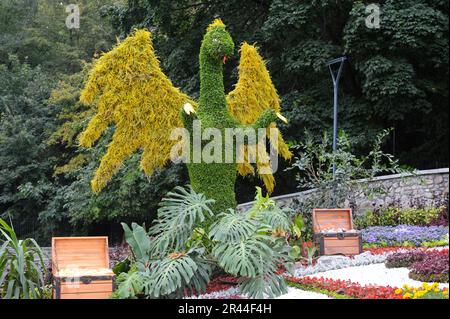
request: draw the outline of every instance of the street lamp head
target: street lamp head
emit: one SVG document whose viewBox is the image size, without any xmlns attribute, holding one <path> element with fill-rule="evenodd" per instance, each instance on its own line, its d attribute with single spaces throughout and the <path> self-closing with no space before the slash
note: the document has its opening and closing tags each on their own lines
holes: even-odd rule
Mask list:
<svg viewBox="0 0 450 319">
<path fill-rule="evenodd" d="M 337 63 L 341 63 L 345 61 L 346 59 L 347 61 L 347 57 L 345 56 L 344 56 L 328 61 L 326 64 L 326 66 L 329 66 Z"/>
</svg>

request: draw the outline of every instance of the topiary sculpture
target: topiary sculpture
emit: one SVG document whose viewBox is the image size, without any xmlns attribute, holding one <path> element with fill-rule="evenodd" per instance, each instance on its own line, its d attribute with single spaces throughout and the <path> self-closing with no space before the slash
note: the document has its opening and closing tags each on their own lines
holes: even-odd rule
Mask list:
<svg viewBox="0 0 450 319">
<path fill-rule="evenodd" d="M 85 147 L 90 147 L 111 124 L 115 124 L 115 132 L 106 154 L 102 159 L 99 167 L 91 183 L 95 193 L 101 191 L 119 168 L 127 157 L 139 149 L 143 150 L 141 166 L 145 173 L 149 175 L 157 168 L 162 167 L 169 161 L 171 151 L 175 143 L 169 137 L 172 129 L 184 126 L 190 133 L 192 138 L 194 121 L 199 120 L 203 134 L 208 127 L 220 130 L 223 138 L 225 128 L 240 128 L 245 129 L 274 128 L 277 117 L 285 121 L 280 113 L 280 101 L 264 63 L 254 46 L 244 43 L 240 51 L 239 80 L 234 91 L 225 96 L 223 80 L 223 65 L 235 49 L 232 39 L 221 20 L 215 20 L 208 28 L 201 46 L 200 57 L 200 66 L 201 88 L 198 104 L 174 87 L 161 70 L 152 45 L 150 31 L 138 30 L 111 51 L 105 54 L 96 62 L 81 96 L 82 103 L 97 105 L 97 112 L 80 137 L 80 144 Z M 222 162 L 206 163 L 203 159 L 196 163 L 187 163 L 191 185 L 196 192 L 205 194 L 207 198 L 214 199 L 213 211 L 217 213 L 236 206 L 234 188 L 237 175 L 236 171 L 243 175 L 255 173 L 247 154 L 243 163 L 237 163 L 235 156 L 231 163 L 225 163 L 223 159 L 227 146 L 222 142 Z M 257 154 L 256 167 L 269 193 L 273 191 L 274 181 L 271 171 L 263 170 L 269 168 L 268 155 L 265 151 Z M 272 145 L 286 160 L 292 156 L 278 131 L 276 141 L 268 137 Z M 238 146 L 242 151 L 254 146 L 247 140 Z M 190 146 L 190 153 L 194 154 L 194 149 Z"/>
</svg>

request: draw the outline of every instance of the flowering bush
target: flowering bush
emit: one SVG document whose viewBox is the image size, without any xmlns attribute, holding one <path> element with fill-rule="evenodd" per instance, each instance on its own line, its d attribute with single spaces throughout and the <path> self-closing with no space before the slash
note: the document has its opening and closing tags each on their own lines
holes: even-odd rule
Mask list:
<svg viewBox="0 0 450 319">
<path fill-rule="evenodd" d="M 308 288 L 324 290 L 359 299 L 403 299 L 403 295 L 395 293 L 396 289 L 392 287 L 376 286 L 372 285 L 362 286 L 360 284 L 351 282 L 352 281 L 327 279 L 320 277 L 321 278 L 304 277 L 300 278 L 290 277 L 285 277 L 288 281 L 299 284 L 307 289 Z"/>
<path fill-rule="evenodd" d="M 442 251 L 433 251 L 427 254 L 423 260 L 416 262 L 411 266 L 411 270 L 408 276 L 412 279 L 427 282 L 449 282 L 449 261 L 448 250 L 444 250 Z"/>
<path fill-rule="evenodd" d="M 375 226 L 395 226 L 403 224 L 410 225 L 425 226 L 429 225 L 439 217 L 443 207 L 413 208 L 386 207 L 375 211 L 370 211 L 363 215 L 356 216 L 355 221 L 355 226 L 359 229 Z"/>
<path fill-rule="evenodd" d="M 442 226 L 416 226 L 400 225 L 398 226 L 379 226 L 366 228 L 361 231 L 363 242 L 371 246 L 421 246 L 423 243 L 442 240 L 448 233 L 448 227 Z"/>
<path fill-rule="evenodd" d="M 425 251 L 417 249 L 418 250 L 413 250 L 406 252 L 404 252 L 394 253 L 388 256 L 386 261 L 385 264 L 387 268 L 393 268 L 408 267 L 412 265 L 414 263 L 418 261 L 422 261 L 426 256 L 426 255 Z"/>
<path fill-rule="evenodd" d="M 403 288 L 396 289 L 395 292 L 397 295 L 401 295 L 405 299 L 449 299 L 448 289 L 444 289 L 442 290 L 438 288 L 438 283 L 433 283 L 432 285 L 425 283 L 420 287 L 409 287 L 408 285 L 404 285 Z"/>
</svg>

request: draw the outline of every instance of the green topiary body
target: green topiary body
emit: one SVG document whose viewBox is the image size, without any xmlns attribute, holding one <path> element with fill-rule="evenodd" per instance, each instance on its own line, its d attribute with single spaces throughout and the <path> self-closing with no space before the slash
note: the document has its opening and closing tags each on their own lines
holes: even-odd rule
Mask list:
<svg viewBox="0 0 450 319">
<path fill-rule="evenodd" d="M 191 185 L 196 192 L 202 193 L 208 198 L 214 199 L 213 211 L 217 213 L 236 207 L 235 188 L 237 174 L 236 153 L 233 163 L 225 163 L 225 128 L 247 128 L 235 120 L 228 112 L 223 80 L 223 66 L 225 59 L 233 54 L 234 44 L 231 37 L 224 27 L 220 24 L 209 29 L 203 40 L 200 52 L 200 66 L 201 86 L 198 112 L 194 115 L 188 115 L 182 111 L 182 118 L 185 126 L 191 133 L 192 142 L 192 124 L 195 119 L 200 120 L 202 132 L 209 128 L 220 129 L 222 138 L 222 163 L 205 163 L 203 159 L 201 163 L 188 163 L 188 168 Z M 247 127 L 252 129 L 265 128 L 277 119 L 276 112 L 270 109 L 262 113 L 254 125 Z M 194 156 L 191 146 L 191 160 Z M 204 140 L 202 146 L 209 142 Z"/>
</svg>

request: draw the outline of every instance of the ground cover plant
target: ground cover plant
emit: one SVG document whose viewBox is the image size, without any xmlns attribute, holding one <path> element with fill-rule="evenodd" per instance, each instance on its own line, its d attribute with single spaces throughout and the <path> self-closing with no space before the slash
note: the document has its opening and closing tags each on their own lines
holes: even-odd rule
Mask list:
<svg viewBox="0 0 450 319">
<path fill-rule="evenodd" d="M 400 225 L 398 226 L 379 226 L 371 227 L 361 230 L 362 238 L 365 247 L 367 248 L 393 246 L 443 246 L 448 245 L 448 227 L 444 226 L 418 226 Z"/>
<path fill-rule="evenodd" d="M 418 261 L 422 261 L 425 257 L 426 256 L 426 252 L 421 250 L 411 250 L 413 251 L 395 253 L 391 255 L 388 256 L 386 261 L 385 264 L 387 268 L 394 268 L 409 267 L 414 263 Z"/>
<path fill-rule="evenodd" d="M 421 260 L 417 261 L 411 265 L 410 270 L 409 277 L 412 279 L 424 282 L 449 282 L 449 259 L 448 250 L 441 251 L 436 251 L 427 253 L 425 257 Z"/>
<path fill-rule="evenodd" d="M 410 269 L 409 276 L 412 279 L 424 282 L 448 282 L 449 270 L 448 253 L 448 249 L 436 250 L 431 249 L 431 250 L 416 249 L 406 252 L 400 252 L 394 253 L 388 256 L 385 263 L 387 268 L 393 268 L 406 267 Z"/>
</svg>

